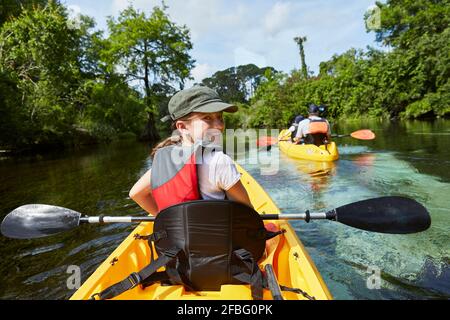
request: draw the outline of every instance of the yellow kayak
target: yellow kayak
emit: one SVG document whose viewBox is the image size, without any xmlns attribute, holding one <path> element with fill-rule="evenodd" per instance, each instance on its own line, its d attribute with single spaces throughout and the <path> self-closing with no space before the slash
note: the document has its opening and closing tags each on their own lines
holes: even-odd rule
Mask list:
<svg viewBox="0 0 450 320">
<path fill-rule="evenodd" d="M 339 155 L 337 146 L 335 142 L 332 142 L 326 145 L 316 146 L 317 145 L 307 144 L 301 145 L 293 144 L 290 139 L 290 133 L 286 130 L 282 130 L 279 136 L 279 139 L 283 139 L 279 143 L 280 150 L 291 158 L 308 160 L 319 161 L 334 161 L 338 159 Z"/>
<path fill-rule="evenodd" d="M 333 299 L 315 265 L 289 223 L 283 220 L 267 221 L 278 225 L 282 229 L 286 229 L 285 233 L 271 240 L 269 253 L 258 263 L 262 271 L 267 263 L 272 264 L 275 274 L 280 285 L 300 289 L 316 299 Z M 89 299 L 93 295 L 126 278 L 130 273 L 139 271 L 150 263 L 150 251 L 146 241 L 135 240 L 134 234 L 151 234 L 153 229 L 153 223 L 141 223 L 114 251 L 97 269 L 75 293 L 70 299 L 75 300 Z M 252 296 L 250 286 L 240 284 L 222 285 L 220 291 L 202 291 L 194 292 L 186 291 L 182 285 L 164 286 L 157 283 L 143 289 L 138 286 L 116 297 L 115 299 L 130 300 L 208 300 L 212 299 L 225 300 L 251 300 Z M 277 215 L 280 211 L 265 191 L 242 167 L 237 166 L 242 175 L 241 180 L 248 193 L 255 210 L 262 214 L 269 213 Z M 282 291 L 284 299 L 295 300 L 306 299 L 304 295 L 286 291 Z M 273 299 L 269 290 L 264 289 L 263 299 Z"/>
</svg>

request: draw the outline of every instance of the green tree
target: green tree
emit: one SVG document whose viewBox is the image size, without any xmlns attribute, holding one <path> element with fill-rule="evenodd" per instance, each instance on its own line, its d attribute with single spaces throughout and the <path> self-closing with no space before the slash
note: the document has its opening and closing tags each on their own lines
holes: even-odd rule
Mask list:
<svg viewBox="0 0 450 320">
<path fill-rule="evenodd" d="M 305 56 L 304 49 L 304 44 L 307 40 L 307 39 L 306 35 L 305 37 L 295 37 L 294 40 L 297 44 L 299 46 L 299 50 L 301 61 L 301 66 L 302 74 L 305 79 L 308 78 L 308 73 Z"/>
<path fill-rule="evenodd" d="M 245 65 L 241 65 L 237 67 L 235 71 L 237 79 L 240 81 L 242 90 L 245 94 L 247 102 L 249 98 L 253 97 L 254 94 L 261 82 L 266 79 L 266 74 L 267 70 L 270 70 L 270 74 L 275 74 L 279 72 L 272 67 L 266 67 L 260 68 L 253 64 L 249 64 Z"/>
<path fill-rule="evenodd" d="M 450 26 L 450 0 L 389 0 L 385 3 L 377 2 L 376 5 L 380 8 L 381 24 L 380 28 L 376 30 L 376 39 L 383 44 L 402 49 L 407 49 L 416 46 L 416 41 L 426 35 L 437 34 L 441 33 Z"/>
<path fill-rule="evenodd" d="M 0 146 L 8 148 L 12 148 L 16 145 L 20 144 L 22 133 L 16 129 L 21 127 L 21 123 L 25 120 L 25 114 L 16 101 L 20 101 L 21 96 L 16 84 L 15 80 L 11 78 L 9 74 L 3 71 L 0 71 L 0 115 L 1 113 L 0 122 Z"/>
<path fill-rule="evenodd" d="M 101 140 L 111 140 L 111 135 L 123 133 L 134 133 L 135 137 L 139 135 L 145 122 L 146 118 L 144 102 L 139 93 L 128 86 L 122 77 L 116 75 L 109 78 L 107 82 L 103 82 L 95 80 L 85 82 L 85 90 L 87 97 L 84 110 L 80 113 L 79 122 L 80 127 L 88 130 Z"/>
<path fill-rule="evenodd" d="M 450 75 L 450 61 L 449 57 L 450 45 L 450 0 L 421 0 L 417 1 L 407 0 L 390 0 L 385 3 L 377 3 L 381 16 L 381 26 L 376 32 L 377 41 L 395 49 L 388 56 L 388 65 L 394 66 L 395 70 L 392 74 L 391 84 L 387 89 L 396 88 L 396 93 L 401 99 L 390 113 L 395 115 L 400 114 L 407 116 L 443 115 L 449 112 L 447 88 Z"/>
<path fill-rule="evenodd" d="M 390 47 L 388 51 L 381 51 L 370 48 L 366 50 L 351 49 L 320 64 L 320 72 L 317 77 L 305 78 L 304 68 L 300 71 L 294 71 L 284 79 L 272 79 L 260 87 L 252 102 L 252 123 L 256 126 L 288 125 L 284 122 L 296 113 L 306 113 L 306 107 L 309 103 L 324 104 L 328 105 L 328 116 L 335 118 L 343 117 L 352 118 L 367 116 L 396 118 L 401 117 L 431 117 L 450 115 L 450 20 L 450 0 L 444 0 L 389 0 L 384 3 L 377 3 L 380 14 L 380 25 L 374 27 L 375 18 L 365 25 L 375 28 L 377 40 L 384 45 Z M 296 38 L 300 46 L 305 41 L 301 38 Z M 365 20 L 373 18 L 366 13 Z"/>
<path fill-rule="evenodd" d="M 2 0 L 0 3 L 0 26 L 6 22 L 10 21 L 16 17 L 20 15 L 24 8 L 25 9 L 42 8 L 47 4 L 48 0 Z"/>
<path fill-rule="evenodd" d="M 185 26 L 179 26 L 170 20 L 163 8 L 155 7 L 149 17 L 130 6 L 121 12 L 117 20 L 110 18 L 108 24 L 110 34 L 106 50 L 102 53 L 105 60 L 109 62 L 109 71 L 118 70 L 129 82 L 137 84 L 141 87 L 145 97 L 146 110 L 148 114 L 148 122 L 142 138 L 154 141 L 160 138 L 156 129 L 155 118 L 158 112 L 159 99 L 158 88 L 176 85 L 183 89 L 185 80 L 189 78 L 194 61 L 188 53 L 192 48 L 189 31 Z"/>
<path fill-rule="evenodd" d="M 273 73 L 269 68 L 265 74 L 265 80 L 263 80 L 256 91 L 255 95 L 251 100 L 249 125 L 252 127 L 267 127 L 274 128 L 284 126 L 283 111 L 285 108 L 281 106 L 286 105 L 288 97 L 285 93 L 284 88 L 281 84 L 285 81 L 286 75 L 282 73 Z"/>
<path fill-rule="evenodd" d="M 76 94 L 80 83 L 79 48 L 80 29 L 72 28 L 68 21 L 66 11 L 64 7 L 55 2 L 50 2 L 47 6 L 41 9 L 25 9 L 20 16 L 3 25 L 0 34 L 0 72 L 9 74 L 9 78 L 15 81 L 21 97 L 17 102 L 20 106 L 20 114 L 26 114 L 25 121 L 21 126 L 21 131 L 27 144 L 53 143 L 58 139 L 63 139 L 73 123 L 77 107 Z"/>
<path fill-rule="evenodd" d="M 241 83 L 237 76 L 235 66 L 230 68 L 216 72 L 212 77 L 204 79 L 202 83 L 211 88 L 215 89 L 219 95 L 224 101 L 237 102 L 246 102 L 245 92 L 244 91 Z"/>
<path fill-rule="evenodd" d="M 249 99 L 253 96 L 257 88 L 265 77 L 266 70 L 271 70 L 273 74 L 277 72 L 274 68 L 268 67 L 260 68 L 253 64 L 246 65 L 241 65 L 236 67 L 232 67 L 216 72 L 215 74 L 208 78 L 203 79 L 202 83 L 207 86 L 216 90 L 223 100 L 238 103 L 248 103 Z"/>
</svg>

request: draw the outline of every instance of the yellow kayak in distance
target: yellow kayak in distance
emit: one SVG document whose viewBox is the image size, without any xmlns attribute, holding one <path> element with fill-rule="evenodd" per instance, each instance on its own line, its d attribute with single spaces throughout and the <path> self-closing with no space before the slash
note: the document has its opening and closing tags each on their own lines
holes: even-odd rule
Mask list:
<svg viewBox="0 0 450 320">
<path fill-rule="evenodd" d="M 312 144 L 293 144 L 290 139 L 290 132 L 287 130 L 282 130 L 279 136 L 279 149 L 288 156 L 292 158 L 298 159 L 318 161 L 326 161 L 324 162 L 334 161 L 339 159 L 339 155 L 337 146 L 335 142 L 332 142 L 326 145 L 317 146 Z"/>
<path fill-rule="evenodd" d="M 276 224 L 281 229 L 285 229 L 285 233 L 270 240 L 270 251 L 258 264 L 262 271 L 266 264 L 272 264 L 277 279 L 280 285 L 293 288 L 298 288 L 318 300 L 328 300 L 332 297 L 318 270 L 290 224 L 285 220 L 272 220 L 264 222 Z M 147 241 L 136 240 L 134 234 L 150 234 L 153 230 L 153 222 L 139 224 L 131 233 L 96 270 L 72 296 L 70 300 L 85 300 L 127 277 L 130 273 L 139 271 L 150 263 L 150 251 Z M 250 285 L 238 284 L 222 285 L 220 291 L 199 291 L 193 292 L 186 290 L 184 286 L 178 285 L 163 285 L 156 283 L 145 288 L 138 286 L 114 298 L 120 300 L 252 300 Z M 253 177 L 237 164 L 238 169 L 242 175 L 241 180 L 248 193 L 255 210 L 261 214 L 277 214 L 281 212 L 269 196 Z M 306 300 L 304 295 L 286 291 L 282 291 L 283 298 L 287 300 Z M 263 299 L 272 300 L 272 296 L 270 290 L 264 289 L 263 294 Z"/>
</svg>

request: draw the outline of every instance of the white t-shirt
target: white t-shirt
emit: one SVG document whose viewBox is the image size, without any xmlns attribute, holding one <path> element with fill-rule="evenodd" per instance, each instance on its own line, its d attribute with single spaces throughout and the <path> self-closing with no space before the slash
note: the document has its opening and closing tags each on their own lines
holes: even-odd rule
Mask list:
<svg viewBox="0 0 450 320">
<path fill-rule="evenodd" d="M 298 130 L 296 134 L 296 138 L 301 138 L 309 134 L 309 127 L 310 121 L 308 120 L 320 120 L 323 118 L 316 116 L 311 116 L 306 119 L 302 120 L 298 125 Z M 331 135 L 331 131 L 330 126 L 328 121 L 326 119 L 326 123 L 328 124 L 328 134 Z"/>
<path fill-rule="evenodd" d="M 221 151 L 217 151 L 209 152 L 205 151 L 203 155 L 202 163 L 197 166 L 200 192 L 203 199 L 210 200 L 218 199 L 220 200 L 225 199 L 225 192 L 233 186 L 240 180 L 241 175 L 238 171 L 232 159 Z"/>
<path fill-rule="evenodd" d="M 297 128 L 298 124 L 294 124 L 292 125 L 290 126 L 292 127 L 289 127 L 288 131 L 292 132 L 291 133 L 295 132 L 296 128 Z"/>
</svg>

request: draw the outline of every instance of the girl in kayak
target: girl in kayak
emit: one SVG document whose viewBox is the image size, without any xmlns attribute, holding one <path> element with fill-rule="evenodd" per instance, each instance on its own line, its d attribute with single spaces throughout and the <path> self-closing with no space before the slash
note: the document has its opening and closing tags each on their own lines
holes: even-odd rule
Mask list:
<svg viewBox="0 0 450 320">
<path fill-rule="evenodd" d="M 294 138 L 296 135 L 298 129 L 299 123 L 305 119 L 305 117 L 301 115 L 297 115 L 288 130 L 290 132 L 291 136 L 291 142 L 294 142 Z"/>
<path fill-rule="evenodd" d="M 318 146 L 331 142 L 331 135 L 330 124 L 325 118 L 319 117 L 320 107 L 314 104 L 310 104 L 308 111 L 309 115 L 308 118 L 303 120 L 299 122 L 295 136 L 293 140 L 294 143 L 299 144 L 303 142 L 307 144 L 314 144 Z M 322 111 L 324 108 L 322 105 Z"/>
<path fill-rule="evenodd" d="M 232 159 L 221 151 L 201 152 L 199 157 L 197 150 L 203 151 L 202 145 L 209 144 L 214 144 L 224 130 L 223 112 L 236 112 L 238 107 L 222 102 L 216 91 L 204 86 L 196 86 L 176 93 L 171 99 L 168 106 L 169 114 L 162 121 L 172 120 L 172 127 L 177 133 L 158 144 L 152 151 L 153 165 L 135 184 L 128 195 L 141 207 L 150 214 L 155 215 L 164 208 L 182 202 L 200 199 L 210 200 L 215 199 L 227 199 L 243 203 L 252 207 L 248 194 L 240 181 L 240 175 Z M 180 162 L 177 156 L 180 151 L 192 150 Z"/>
</svg>

